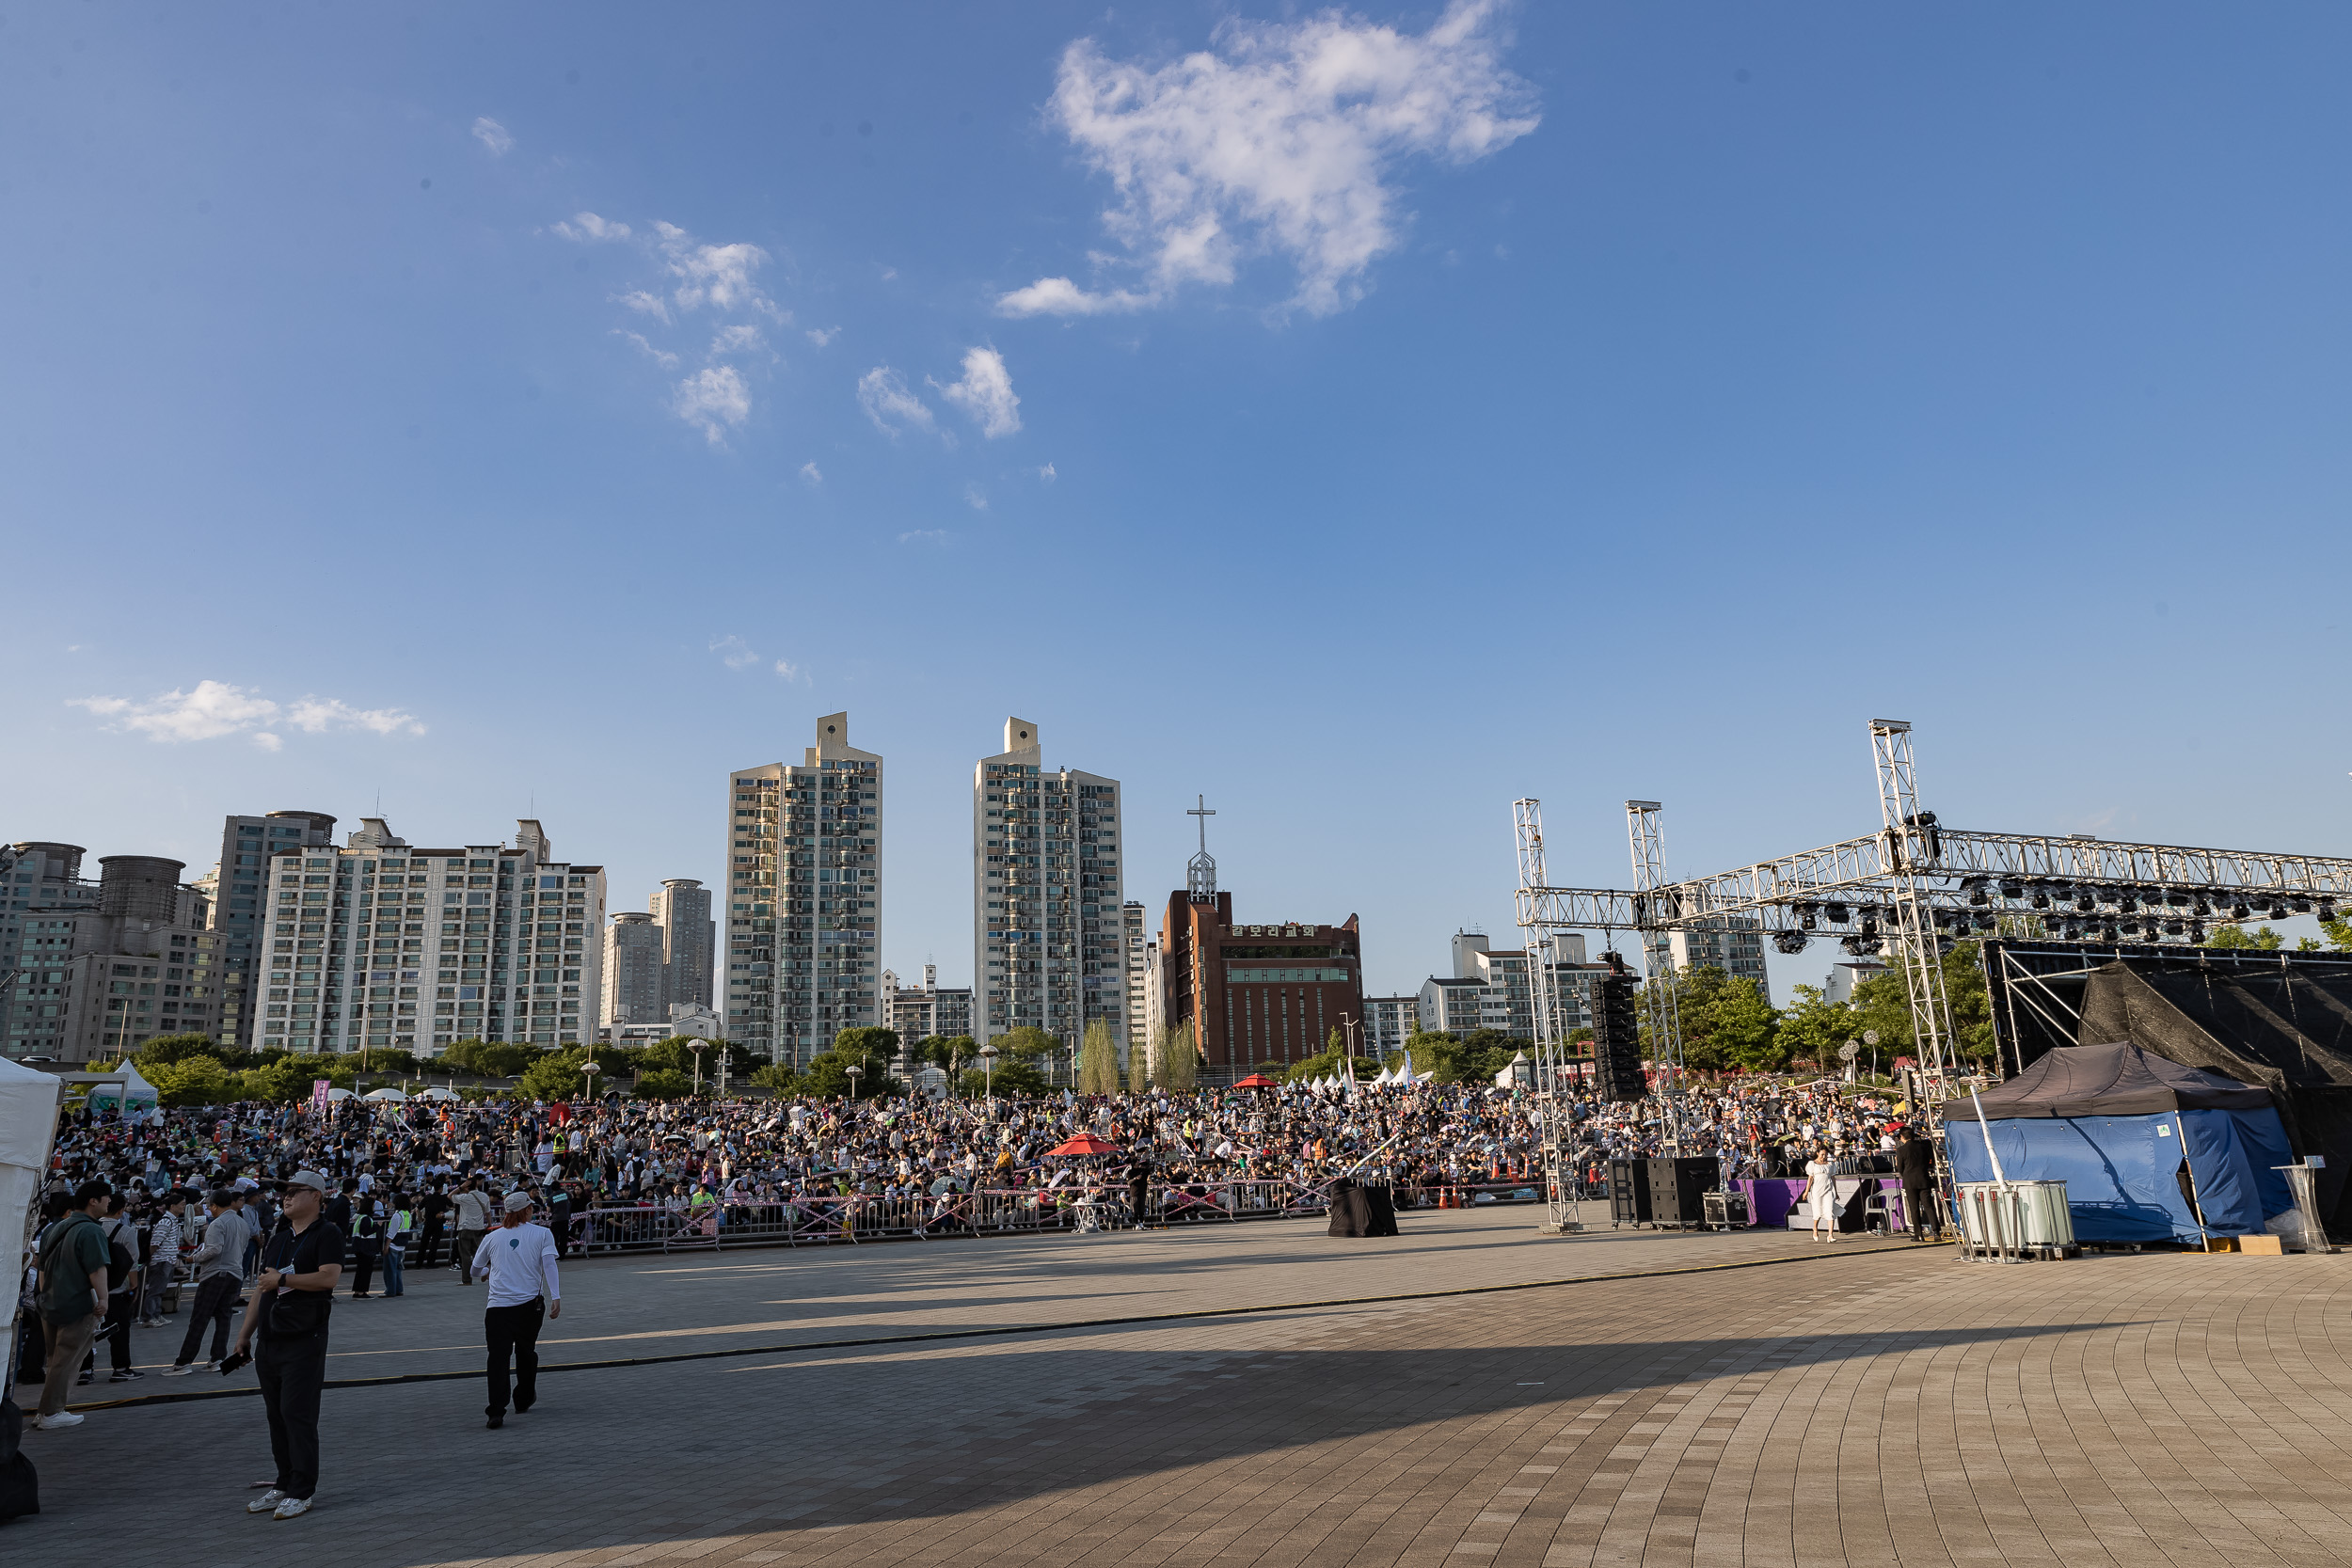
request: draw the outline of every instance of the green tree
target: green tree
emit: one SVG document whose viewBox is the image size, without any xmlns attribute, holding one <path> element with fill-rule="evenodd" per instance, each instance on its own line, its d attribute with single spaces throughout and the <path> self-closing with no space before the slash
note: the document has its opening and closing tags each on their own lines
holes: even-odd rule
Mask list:
<svg viewBox="0 0 2352 1568">
<path fill-rule="evenodd" d="M 155 1081 L 150 1069 L 160 1069 L 200 1055 L 218 1062 L 223 1054 L 211 1037 L 200 1033 L 190 1033 L 153 1037 L 143 1043 L 133 1053 L 132 1060 L 151 1081 Z"/>
<path fill-rule="evenodd" d="M 1777 1047 L 1782 1066 L 1800 1059 L 1824 1063 L 1836 1060 L 1837 1049 L 1847 1038 L 1857 1037 L 1862 1026 L 1852 1009 L 1844 1003 L 1828 1003 L 1822 988 L 1800 984 L 1794 988 L 1794 1002 L 1781 1012 L 1777 1035 Z"/>
<path fill-rule="evenodd" d="M 1284 1072 L 1283 1081 L 1287 1083 L 1306 1083 L 1336 1074 L 1346 1077 L 1352 1065 L 1353 1075 L 1359 1083 L 1369 1083 L 1381 1069 L 1381 1065 L 1367 1057 L 1348 1057 L 1343 1045 L 1334 1045 L 1314 1055 L 1292 1064 Z"/>
<path fill-rule="evenodd" d="M 1120 1089 L 1117 1047 L 1106 1022 L 1097 1019 L 1088 1026 L 1080 1047 L 1077 1087 L 1080 1093 L 1094 1095 L 1116 1095 Z"/>
<path fill-rule="evenodd" d="M 586 1092 L 586 1075 L 582 1069 L 589 1055 L 585 1050 L 573 1050 L 551 1054 L 533 1063 L 521 1073 L 517 1085 L 520 1092 L 530 1099 L 546 1101 L 566 1101 L 581 1098 Z"/>
<path fill-rule="evenodd" d="M 996 1038 L 994 1042 L 1004 1056 L 1025 1061 L 1035 1062 L 1045 1059 L 1065 1049 L 1064 1042 L 1057 1037 L 1042 1029 L 1032 1026 L 1022 1026 L 1010 1030 Z"/>
<path fill-rule="evenodd" d="M 1150 1085 L 1150 1050 L 1149 1041 L 1131 1032 L 1127 1069 L 1129 1092 L 1136 1094 L 1148 1092 Z"/>
<path fill-rule="evenodd" d="M 236 1074 L 234 1098 L 286 1103 L 309 1097 L 314 1079 L 333 1076 L 317 1058 L 285 1055 Z"/>
<path fill-rule="evenodd" d="M 888 1029 L 866 1028 L 841 1031 L 834 1048 L 814 1057 L 800 1081 L 800 1093 L 830 1097 L 848 1097 L 852 1091 L 848 1069 L 854 1065 L 863 1070 L 855 1088 L 859 1100 L 902 1093 L 903 1085 L 890 1074 L 897 1055 L 897 1035 Z"/>
<path fill-rule="evenodd" d="M 1043 1073 L 1030 1062 L 1014 1059 L 998 1061 L 992 1074 L 980 1069 L 967 1069 L 962 1076 L 961 1090 L 968 1097 L 978 1097 L 987 1091 L 992 1076 L 994 1094 L 1009 1096 L 1032 1096 L 1044 1094 L 1049 1086 Z"/>
<path fill-rule="evenodd" d="M 2282 948 L 2285 938 L 2265 925 L 2249 933 L 2242 926 L 2224 924 L 2213 927 L 2203 946 L 2217 949 L 2247 949 L 2269 951 Z"/>
<path fill-rule="evenodd" d="M 1753 978 L 1734 977 L 1720 989 L 1708 1006 L 1708 1033 L 1713 1047 L 1727 1064 L 1756 1071 L 1778 1069 L 1787 1058 L 1777 1043 L 1779 1017 L 1764 997 L 1760 987 Z"/>
<path fill-rule="evenodd" d="M 1989 990 L 1982 973 L 1979 943 L 1973 939 L 1959 942 L 1939 960 L 1954 1034 L 1952 1048 L 1961 1058 L 1982 1062 L 1991 1060 L 1994 1047 Z M 1859 1038 L 1873 1030 L 1880 1036 L 1877 1050 L 1884 1056 L 1915 1053 L 1917 1045 L 1912 1020 L 1909 986 L 1899 956 L 1887 972 L 1856 983 L 1851 1003 L 1855 1026 L 1850 1037 Z M 1825 1069 L 1836 1065 L 1835 1054 L 1820 1063 Z"/>
<path fill-rule="evenodd" d="M 1168 1093 L 1188 1093 L 1197 1083 L 1199 1064 L 1192 1025 L 1186 1024 L 1163 1028 L 1154 1056 L 1152 1070 L 1155 1086 Z"/>
<path fill-rule="evenodd" d="M 900 1036 L 893 1029 L 867 1026 L 844 1029 L 838 1032 L 833 1045 L 834 1051 L 853 1055 L 863 1062 L 882 1061 L 887 1067 L 894 1067 L 901 1051 Z"/>
<path fill-rule="evenodd" d="M 193 1053 L 156 1067 L 146 1074 L 156 1087 L 160 1101 L 169 1106 L 197 1106 L 227 1103 L 236 1097 L 236 1079 L 219 1060 L 210 1054 Z"/>
<path fill-rule="evenodd" d="M 787 1097 L 803 1092 L 800 1082 L 800 1076 L 791 1066 L 784 1064 L 769 1064 L 756 1069 L 749 1075 L 752 1086 L 765 1090 L 778 1097 Z"/>
<path fill-rule="evenodd" d="M 1439 1085 L 1463 1081 L 1464 1042 L 1460 1037 L 1451 1032 L 1417 1030 L 1408 1037 L 1403 1052 L 1386 1060 L 1385 1066 L 1401 1066 L 1406 1057 L 1410 1058 L 1417 1077 L 1427 1075 Z"/>
<path fill-rule="evenodd" d="M 930 1036 L 918 1042 L 914 1053 L 917 1060 L 937 1066 L 949 1074 L 951 1082 L 964 1064 L 976 1058 L 977 1052 L 977 1042 L 968 1035 L 952 1037 Z"/>
<path fill-rule="evenodd" d="M 1662 1054 L 1651 1037 L 1651 998 L 1659 987 L 1668 990 L 1673 998 L 1682 1043 L 1684 1064 L 1692 1069 L 1717 1071 L 1728 1064 L 1714 1037 L 1712 1009 L 1715 999 L 1731 978 L 1726 971 L 1717 965 L 1699 965 L 1681 968 L 1661 965 L 1661 972 L 1645 980 L 1637 999 L 1643 1056 L 1655 1061 Z"/>
<path fill-rule="evenodd" d="M 691 1074 L 675 1069 L 657 1069 L 642 1074 L 637 1080 L 635 1090 L 638 1097 L 644 1100 L 673 1100 L 690 1098 L 696 1092 Z"/>
</svg>

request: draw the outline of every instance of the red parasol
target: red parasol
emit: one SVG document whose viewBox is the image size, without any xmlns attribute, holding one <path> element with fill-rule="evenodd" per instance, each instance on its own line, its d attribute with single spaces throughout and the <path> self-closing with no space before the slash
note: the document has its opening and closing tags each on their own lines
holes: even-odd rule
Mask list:
<svg viewBox="0 0 2352 1568">
<path fill-rule="evenodd" d="M 1090 1132 L 1082 1132 L 1047 1152 L 1046 1157 L 1081 1156 L 1109 1154 L 1120 1152 L 1120 1147 Z"/>
<path fill-rule="evenodd" d="M 1262 1074 L 1254 1073 L 1233 1084 L 1235 1088 L 1255 1088 L 1279 1086 L 1275 1081 Z"/>
</svg>

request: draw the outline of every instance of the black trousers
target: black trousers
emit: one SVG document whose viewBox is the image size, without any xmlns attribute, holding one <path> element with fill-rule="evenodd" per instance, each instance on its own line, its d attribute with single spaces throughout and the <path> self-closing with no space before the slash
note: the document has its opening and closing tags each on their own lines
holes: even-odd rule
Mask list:
<svg viewBox="0 0 2352 1568">
<path fill-rule="evenodd" d="M 356 1296 L 367 1295 L 381 1252 L 381 1242 L 354 1243 L 356 1276 L 352 1293 Z"/>
<path fill-rule="evenodd" d="M 276 1486 L 293 1497 L 310 1497 L 316 1490 L 319 1466 L 318 1421 L 327 1353 L 327 1336 L 323 1332 L 296 1339 L 259 1338 L 254 1364 L 265 1407 L 273 1456 L 277 1466 Z"/>
<path fill-rule="evenodd" d="M 96 1356 L 95 1344 L 102 1341 L 108 1347 L 112 1371 L 132 1370 L 130 1341 L 132 1325 L 139 1291 L 135 1290 L 110 1294 L 92 1351 L 85 1359 L 83 1370 L 94 1371 Z"/>
<path fill-rule="evenodd" d="M 487 1358 L 488 1402 L 485 1414 L 501 1417 L 509 1402 L 509 1361 L 511 1353 L 514 1379 L 513 1401 L 517 1411 L 528 1410 L 535 1401 L 536 1341 L 544 1318 L 544 1301 L 537 1299 L 520 1305 L 485 1308 L 485 1320 Z"/>
<path fill-rule="evenodd" d="M 1902 1189 L 1902 1201 L 1912 1234 L 1915 1237 L 1930 1227 L 1940 1240 L 1944 1231 L 1944 1216 L 1933 1185 L 1915 1186 L 1906 1183 Z"/>
<path fill-rule="evenodd" d="M 417 1265 L 420 1269 L 430 1270 L 437 1266 L 445 1227 L 437 1216 L 427 1220 L 422 1233 L 420 1255 Z"/>
<path fill-rule="evenodd" d="M 175 1365 L 188 1365 L 196 1359 L 208 1323 L 213 1328 L 211 1361 L 217 1362 L 227 1355 L 235 1301 L 242 1282 L 234 1274 L 219 1274 L 204 1279 L 197 1286 L 190 1318 Z"/>
</svg>

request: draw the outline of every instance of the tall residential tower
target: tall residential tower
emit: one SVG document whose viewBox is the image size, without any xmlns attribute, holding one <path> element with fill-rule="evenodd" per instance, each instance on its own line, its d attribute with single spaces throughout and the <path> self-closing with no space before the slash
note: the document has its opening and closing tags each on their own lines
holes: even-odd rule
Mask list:
<svg viewBox="0 0 2352 1568">
<path fill-rule="evenodd" d="M 725 1029 L 730 1039 L 786 1063 L 805 1064 L 845 1028 L 881 1024 L 879 942 L 883 904 L 882 878 L 882 758 L 849 746 L 849 714 L 843 711 L 818 719 L 803 765 L 774 764 L 739 769 L 729 776 Z"/>
<path fill-rule="evenodd" d="M 1089 1023 L 1102 1019 L 1123 1048 L 1128 1030 L 1120 847 L 1120 784 L 1117 781 L 1066 768 L 1044 771 L 1037 725 L 1014 717 L 1004 723 L 1004 751 L 976 764 L 974 789 L 975 997 L 972 1035 L 982 1041 L 1018 1027 L 1038 1027 L 1074 1046 Z"/>
</svg>

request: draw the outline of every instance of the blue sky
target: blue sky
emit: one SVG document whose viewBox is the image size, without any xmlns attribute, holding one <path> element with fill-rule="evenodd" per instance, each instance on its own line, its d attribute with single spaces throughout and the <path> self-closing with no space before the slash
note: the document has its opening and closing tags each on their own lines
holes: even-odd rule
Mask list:
<svg viewBox="0 0 2352 1568">
<path fill-rule="evenodd" d="M 1513 797 L 1544 798 L 1557 880 L 1624 883 L 1623 799 L 1664 800 L 1673 870 L 1710 871 L 1874 828 L 1866 721 L 1914 721 L 1926 802 L 1961 826 L 2344 853 L 2344 646 L 2350 18 L 2330 8 L 1999 7 L 1966 13 L 1621 5 L 1294 9 L 989 8 L 24 7 L 0 32 L 0 502 L 9 562 L 5 833 L 212 863 L 224 811 L 374 809 L 421 844 L 502 833 L 534 806 L 563 854 L 605 862 L 623 910 L 669 875 L 719 876 L 727 768 L 798 756 L 816 715 L 843 707 L 890 768 L 886 962 L 969 980 L 969 771 L 1011 712 L 1040 722 L 1049 757 L 1127 782 L 1130 895 L 1156 906 L 1181 879 L 1197 791 L 1245 919 L 1362 919 L 1372 985 L 1416 986 L 1460 923 L 1508 928 Z M 1837 955 L 1820 945 L 1774 973 L 1812 981 Z"/>
</svg>

